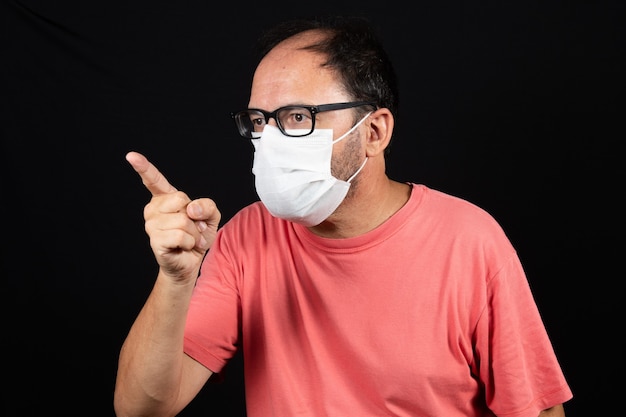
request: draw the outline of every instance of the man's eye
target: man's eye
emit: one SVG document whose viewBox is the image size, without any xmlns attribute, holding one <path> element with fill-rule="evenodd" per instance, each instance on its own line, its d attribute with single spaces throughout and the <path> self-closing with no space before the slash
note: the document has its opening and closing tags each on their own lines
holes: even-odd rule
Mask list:
<svg viewBox="0 0 626 417">
<path fill-rule="evenodd" d="M 265 124 L 265 120 L 262 118 L 255 118 L 257 119 L 252 119 L 252 123 L 258 126 L 264 125 Z"/>
<path fill-rule="evenodd" d="M 286 120 L 290 123 L 300 123 L 304 122 L 307 118 L 307 116 L 303 113 L 294 111 L 294 112 L 289 113 L 285 119 Z"/>
</svg>

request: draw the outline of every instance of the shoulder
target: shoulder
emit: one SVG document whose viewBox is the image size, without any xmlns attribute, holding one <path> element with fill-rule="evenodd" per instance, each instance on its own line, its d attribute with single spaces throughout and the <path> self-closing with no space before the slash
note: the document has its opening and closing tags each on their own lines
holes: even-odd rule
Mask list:
<svg viewBox="0 0 626 417">
<path fill-rule="evenodd" d="M 264 223 L 271 220 L 272 216 L 260 201 L 256 201 L 242 208 L 238 211 L 229 219 L 228 219 L 220 229 L 220 231 L 231 231 L 239 229 L 248 230 L 250 233 Z"/>
<path fill-rule="evenodd" d="M 444 240 L 450 239 L 458 243 L 462 241 L 484 247 L 493 245 L 503 248 L 512 249 L 512 245 L 498 221 L 485 209 L 463 198 L 421 185 L 414 185 L 414 191 L 421 195 L 414 216 L 417 220 L 417 226 L 427 230 L 432 237 L 436 236 Z"/>
<path fill-rule="evenodd" d="M 455 224 L 464 224 L 469 223 L 474 224 L 479 223 L 485 227 L 500 227 L 495 218 L 484 208 L 468 200 L 442 191 L 418 184 L 413 184 L 413 193 L 420 195 L 420 208 L 425 211 L 443 220 L 447 223 Z"/>
<path fill-rule="evenodd" d="M 255 201 L 236 212 L 220 229 L 220 234 L 226 234 L 230 236 L 243 239 L 275 233 L 288 227 L 288 223 L 284 220 L 272 216 L 264 205 L 259 201 Z"/>
</svg>

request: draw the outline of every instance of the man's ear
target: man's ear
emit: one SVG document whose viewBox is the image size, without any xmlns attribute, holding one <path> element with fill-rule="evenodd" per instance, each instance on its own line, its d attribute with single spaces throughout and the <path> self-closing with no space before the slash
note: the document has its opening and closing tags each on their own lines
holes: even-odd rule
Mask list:
<svg viewBox="0 0 626 417">
<path fill-rule="evenodd" d="M 392 136 L 394 125 L 394 118 L 390 110 L 386 108 L 380 108 L 369 116 L 370 123 L 369 124 L 370 131 L 369 132 L 368 141 L 366 145 L 366 153 L 369 158 L 383 153 L 389 144 Z"/>
</svg>

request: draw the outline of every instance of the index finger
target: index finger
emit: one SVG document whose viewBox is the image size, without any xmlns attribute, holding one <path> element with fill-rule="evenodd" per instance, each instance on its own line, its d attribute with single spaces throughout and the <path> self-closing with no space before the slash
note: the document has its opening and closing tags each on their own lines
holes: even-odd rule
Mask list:
<svg viewBox="0 0 626 417">
<path fill-rule="evenodd" d="M 137 152 L 131 151 L 126 154 L 126 159 L 140 176 L 144 185 L 151 193 L 154 196 L 162 194 L 171 193 L 177 191 L 175 187 L 171 185 L 158 169 L 144 156 Z"/>
</svg>

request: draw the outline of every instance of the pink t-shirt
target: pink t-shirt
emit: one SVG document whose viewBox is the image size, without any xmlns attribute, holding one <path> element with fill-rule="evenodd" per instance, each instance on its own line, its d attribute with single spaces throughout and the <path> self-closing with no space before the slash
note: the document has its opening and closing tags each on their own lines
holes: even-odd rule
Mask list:
<svg viewBox="0 0 626 417">
<path fill-rule="evenodd" d="M 489 214 L 469 202 L 414 183 L 410 200 L 401 210 L 375 230 L 354 238 L 332 239 L 318 237 L 299 225 L 272 217 L 260 202 L 244 208 L 220 229 L 217 240 L 205 258 L 190 307 L 185 336 L 185 352 L 214 372 L 219 372 L 240 346 L 243 351 L 248 417 L 403 416 L 468 417 L 481 416 L 536 417 L 541 409 L 569 400 L 572 395 L 553 351 L 516 252 L 498 224 Z"/>
</svg>

